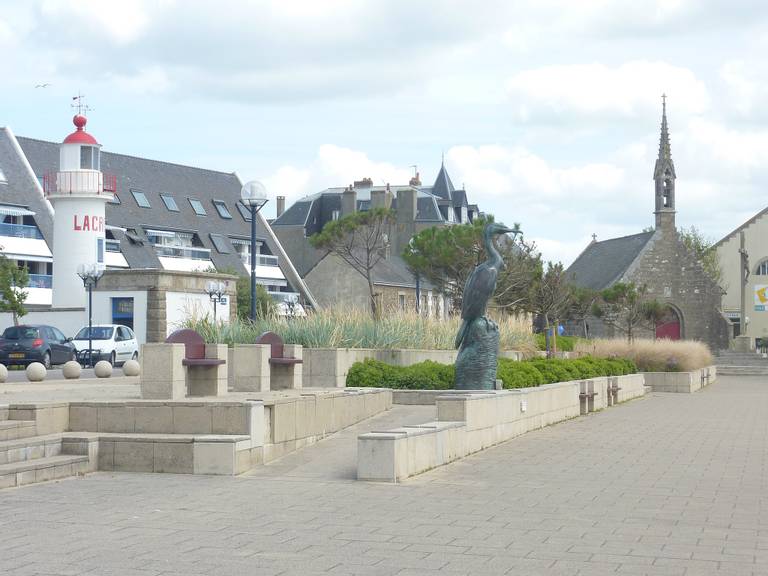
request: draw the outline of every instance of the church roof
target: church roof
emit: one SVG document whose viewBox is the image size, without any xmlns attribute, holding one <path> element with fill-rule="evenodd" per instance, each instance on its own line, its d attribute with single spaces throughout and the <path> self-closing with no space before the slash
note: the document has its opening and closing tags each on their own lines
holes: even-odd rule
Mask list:
<svg viewBox="0 0 768 576">
<path fill-rule="evenodd" d="M 574 283 L 579 286 L 596 290 L 603 290 L 620 280 L 653 236 L 654 232 L 650 231 L 638 234 L 591 243 L 568 268 L 567 273 Z"/>
</svg>

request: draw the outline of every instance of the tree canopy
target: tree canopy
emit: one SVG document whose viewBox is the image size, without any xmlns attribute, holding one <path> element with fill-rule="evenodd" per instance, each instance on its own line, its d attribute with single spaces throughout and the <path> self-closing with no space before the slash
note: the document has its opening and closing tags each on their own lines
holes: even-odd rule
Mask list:
<svg viewBox="0 0 768 576">
<path fill-rule="evenodd" d="M 29 279 L 28 271 L 26 267 L 19 267 L 16 262 L 0 254 L 0 312 L 8 312 L 12 313 L 14 325 L 18 324 L 19 318 L 23 317 L 27 312 L 24 306 L 28 293 L 23 289 L 28 285 Z"/>
<path fill-rule="evenodd" d="M 371 312 L 374 317 L 378 317 L 379 313 L 375 290 L 373 272 L 377 264 L 386 257 L 389 246 L 388 232 L 394 220 L 394 212 L 386 208 L 376 208 L 366 211 L 358 211 L 326 224 L 320 232 L 310 237 L 310 242 L 313 247 L 326 250 L 338 256 L 367 281 Z"/>
</svg>

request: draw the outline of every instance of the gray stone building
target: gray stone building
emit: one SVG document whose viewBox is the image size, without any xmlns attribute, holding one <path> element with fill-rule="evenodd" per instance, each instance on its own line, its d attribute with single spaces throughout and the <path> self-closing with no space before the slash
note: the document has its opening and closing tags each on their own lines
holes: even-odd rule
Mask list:
<svg viewBox="0 0 768 576">
<path fill-rule="evenodd" d="M 666 305 L 666 316 L 655 328 L 655 336 L 673 339 L 693 339 L 707 342 L 713 350 L 728 348 L 729 324 L 721 310 L 722 290 L 705 272 L 700 261 L 680 240 L 675 224 L 675 189 L 676 173 L 672 159 L 665 103 L 663 103 L 659 151 L 654 170 L 655 230 L 629 236 L 601 241 L 593 240 L 567 270 L 575 284 L 598 291 L 603 290 L 619 282 L 645 285 L 651 297 Z M 591 337 L 614 336 L 612 328 L 592 317 L 588 322 Z M 654 331 L 649 328 L 639 335 L 654 336 Z"/>
<path fill-rule="evenodd" d="M 416 278 L 408 269 L 400 255 L 412 237 L 426 228 L 471 222 L 479 213 L 477 205 L 468 203 L 466 190 L 455 188 L 443 163 L 432 187 L 423 185 L 417 172 L 407 185 L 374 186 L 371 178 L 365 178 L 344 188 L 330 188 L 297 201 L 271 223 L 272 228 L 294 265 L 321 306 L 330 306 L 341 303 L 362 308 L 368 308 L 368 289 L 364 279 L 338 258 L 310 246 L 309 237 L 321 231 L 325 224 L 354 212 L 379 207 L 392 208 L 396 214 L 395 221 L 388 232 L 389 254 L 374 271 L 375 285 L 382 310 L 416 310 L 417 291 L 420 311 L 440 316 L 446 312 L 445 302 L 428 283 L 420 281 L 418 291 Z"/>
</svg>

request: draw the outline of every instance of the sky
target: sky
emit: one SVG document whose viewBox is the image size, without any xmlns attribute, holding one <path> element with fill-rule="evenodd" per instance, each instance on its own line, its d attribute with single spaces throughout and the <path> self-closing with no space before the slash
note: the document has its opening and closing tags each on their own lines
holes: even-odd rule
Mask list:
<svg viewBox="0 0 768 576">
<path fill-rule="evenodd" d="M 677 226 L 695 226 L 712 239 L 720 239 L 765 206 L 768 183 L 768 7 L 764 0 L 259 0 L 247 1 L 147 0 L 0 0 L 0 123 L 22 136 L 59 141 L 71 131 L 72 96 L 83 93 L 90 108 L 88 130 L 110 151 L 230 172 L 265 183 L 271 196 L 284 195 L 289 203 L 305 195 L 368 177 L 376 183 L 406 184 L 416 165 L 424 183 L 433 182 L 443 160 L 456 187 L 465 186 L 470 201 L 507 224 L 519 223 L 528 239 L 536 242 L 545 259 L 570 263 L 596 234 L 598 240 L 635 233 L 653 224 L 653 165 L 657 154 L 662 92 L 667 94 L 667 109 L 676 174 Z M 265 209 L 267 217 L 274 216 L 274 200 Z"/>
</svg>

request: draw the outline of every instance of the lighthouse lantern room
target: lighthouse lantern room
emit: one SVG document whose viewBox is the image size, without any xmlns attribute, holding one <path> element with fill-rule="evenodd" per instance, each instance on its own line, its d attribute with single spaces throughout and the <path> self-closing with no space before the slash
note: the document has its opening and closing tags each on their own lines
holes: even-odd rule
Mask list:
<svg viewBox="0 0 768 576">
<path fill-rule="evenodd" d="M 54 211 L 52 304 L 54 308 L 82 308 L 85 304 L 85 294 L 81 280 L 77 273 L 79 265 L 104 267 L 105 239 L 105 204 L 113 199 L 114 183 L 108 184 L 105 190 L 105 178 L 100 169 L 100 145 L 94 137 L 84 130 L 88 119 L 79 111 L 73 119 L 76 130 L 65 138 L 60 147 L 59 172 L 46 178 L 45 191 Z"/>
</svg>

